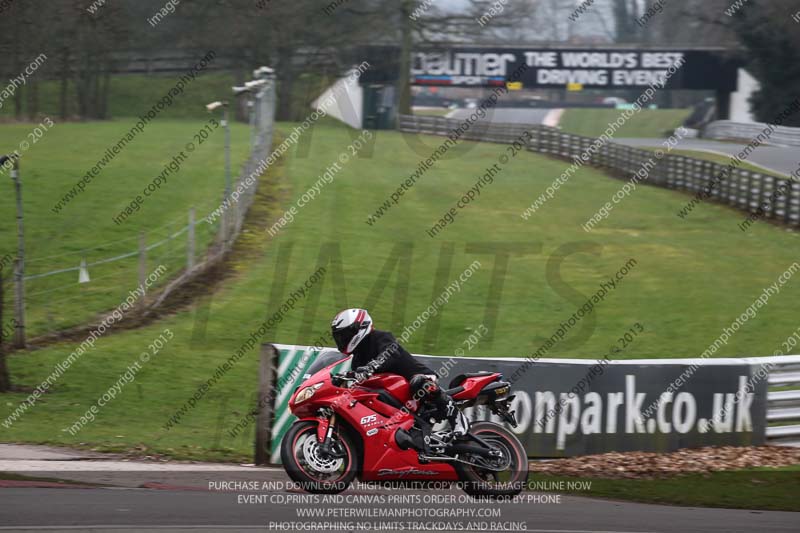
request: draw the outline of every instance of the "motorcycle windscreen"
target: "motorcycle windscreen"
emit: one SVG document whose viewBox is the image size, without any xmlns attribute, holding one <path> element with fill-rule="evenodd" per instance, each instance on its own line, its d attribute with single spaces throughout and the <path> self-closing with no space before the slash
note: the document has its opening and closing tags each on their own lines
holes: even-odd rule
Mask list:
<svg viewBox="0 0 800 533">
<path fill-rule="evenodd" d="M 320 353 L 306 370 L 303 378 L 307 379 L 321 370 L 337 363 L 349 359 L 349 356 L 346 355 L 334 350 L 327 350 L 327 351 Z"/>
</svg>

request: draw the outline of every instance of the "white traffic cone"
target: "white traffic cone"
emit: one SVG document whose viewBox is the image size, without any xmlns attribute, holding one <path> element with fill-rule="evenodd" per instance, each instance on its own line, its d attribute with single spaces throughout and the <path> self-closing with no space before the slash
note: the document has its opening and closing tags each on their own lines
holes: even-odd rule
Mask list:
<svg viewBox="0 0 800 533">
<path fill-rule="evenodd" d="M 79 283 L 85 283 L 90 282 L 90 278 L 86 264 L 85 259 L 82 259 L 80 264 L 79 271 Z"/>
</svg>

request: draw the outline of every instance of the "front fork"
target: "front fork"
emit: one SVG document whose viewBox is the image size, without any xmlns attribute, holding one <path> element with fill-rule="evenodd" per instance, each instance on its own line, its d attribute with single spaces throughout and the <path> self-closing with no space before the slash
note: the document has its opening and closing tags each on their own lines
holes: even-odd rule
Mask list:
<svg viewBox="0 0 800 533">
<path fill-rule="evenodd" d="M 322 414 L 318 417 L 317 438 L 320 444 L 319 449 L 320 453 L 324 456 L 332 456 L 336 458 L 337 454 L 333 449 L 333 441 L 332 437 L 336 423 L 336 414 L 334 413 L 327 417 Z"/>
</svg>

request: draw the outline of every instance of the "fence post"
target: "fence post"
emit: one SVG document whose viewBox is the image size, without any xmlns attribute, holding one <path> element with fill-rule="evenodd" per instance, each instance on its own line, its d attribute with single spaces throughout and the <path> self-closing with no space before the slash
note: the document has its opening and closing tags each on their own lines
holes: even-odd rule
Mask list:
<svg viewBox="0 0 800 533">
<path fill-rule="evenodd" d="M 232 188 L 231 167 L 231 144 L 230 133 L 229 110 L 226 102 L 223 108 L 223 114 L 222 125 L 224 129 L 225 137 L 224 155 L 225 157 L 225 185 L 222 203 L 224 209 L 221 219 L 221 246 L 223 253 L 227 251 L 232 232 L 232 219 L 230 215 L 229 202 Z"/>
<path fill-rule="evenodd" d="M 14 270 L 15 288 L 15 313 L 16 321 L 14 331 L 14 347 L 23 349 L 26 348 L 25 315 L 24 290 L 24 281 L 22 271 L 22 261 L 17 257 L 14 262 L 15 266 Z"/>
<path fill-rule="evenodd" d="M 17 348 L 26 348 L 25 317 L 24 265 L 24 236 L 23 213 L 21 182 L 19 159 L 18 157 L 13 157 L 13 165 L 10 174 L 14 183 L 16 202 L 16 210 L 18 237 L 18 246 L 17 257 L 15 263 L 15 314 L 16 322 L 14 346 Z"/>
<path fill-rule="evenodd" d="M 275 395 L 276 388 L 274 384 L 279 355 L 277 349 L 271 344 L 262 344 L 259 371 L 259 381 L 255 438 L 255 457 L 254 461 L 256 465 L 270 464 L 272 449 L 272 421 L 274 410 Z"/>
<path fill-rule="evenodd" d="M 193 206 L 189 211 L 187 238 L 187 271 L 192 269 L 194 265 L 195 255 L 195 209 Z"/>
<path fill-rule="evenodd" d="M 10 388 L 10 380 L 7 368 L 4 347 L 5 325 L 3 322 L 4 294 L 2 271 L 0 269 L 0 392 L 7 392 Z"/>
<path fill-rule="evenodd" d="M 228 233 L 229 219 L 228 221 L 229 213 L 229 209 L 226 208 L 222 213 L 222 215 L 220 218 L 221 223 L 219 235 L 221 243 L 221 246 L 224 252 L 228 237 Z"/>
<path fill-rule="evenodd" d="M 144 288 L 146 275 L 147 263 L 147 254 L 145 233 L 140 231 L 139 240 L 139 252 L 138 277 L 139 287 Z M 145 298 L 143 297 L 138 300 L 137 304 L 140 309 L 144 308 Z"/>
</svg>

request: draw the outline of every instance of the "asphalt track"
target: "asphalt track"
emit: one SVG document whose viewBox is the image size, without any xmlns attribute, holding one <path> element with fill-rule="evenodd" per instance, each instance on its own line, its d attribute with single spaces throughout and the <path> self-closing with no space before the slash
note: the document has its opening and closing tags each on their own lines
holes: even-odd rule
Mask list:
<svg viewBox="0 0 800 533">
<path fill-rule="evenodd" d="M 800 148 L 792 147 L 761 145 L 753 150 L 747 158 L 747 162 L 784 175 L 791 175 L 795 173 L 800 173 Z M 699 139 L 681 139 L 675 149 L 701 151 L 730 156 L 737 155 L 745 149 L 748 143 L 727 142 Z M 664 139 L 650 138 L 620 138 L 613 141 L 618 143 L 636 147 L 661 147 Z"/>
<path fill-rule="evenodd" d="M 0 531 L 64 531 L 111 532 L 160 531 L 174 533 L 193 531 L 322 531 L 341 532 L 370 531 L 437 532 L 518 531 L 572 533 L 800 532 L 800 513 L 679 507 L 631 503 L 592 498 L 591 479 L 581 480 L 581 496 L 565 495 L 565 488 L 552 481 L 538 480 L 534 473 L 529 480 L 532 489 L 511 502 L 477 501 L 452 486 L 440 484 L 422 489 L 405 486 L 380 487 L 355 485 L 339 496 L 308 495 L 292 486 L 282 468 L 175 461 L 137 460 L 114 455 L 50 447 L 0 444 L 0 471 L 23 477 L 0 475 Z"/>
<path fill-rule="evenodd" d="M 796 173 L 800 174 L 800 149 L 793 147 L 762 145 L 753 150 L 747 159 L 749 163 L 780 174 L 789 175 Z M 487 120 L 493 123 L 542 124 L 552 109 L 540 108 L 495 108 L 487 112 Z M 700 151 L 729 156 L 734 156 L 738 154 L 748 145 L 744 142 L 725 142 L 701 139 L 686 139 L 679 140 L 677 149 Z M 636 147 L 658 147 L 662 145 L 664 139 L 656 138 L 619 138 L 612 141 L 618 143 Z M 473 113 L 475 109 L 458 109 L 448 114 L 450 118 L 464 119 Z"/>
<path fill-rule="evenodd" d="M 559 495 L 552 493 L 527 493 L 520 503 L 459 503 L 460 490 L 421 491 L 399 490 L 347 491 L 340 499 L 350 496 L 354 500 L 329 503 L 312 502 L 278 503 L 280 499 L 308 497 L 297 492 L 278 491 L 245 493 L 184 490 L 49 488 L 0 488 L 0 531 L 198 531 L 352 531 L 363 525 L 362 531 L 520 531 L 569 533 L 700 532 L 796 532 L 800 527 L 800 513 L 717 509 L 689 508 L 618 502 Z M 380 494 L 439 498 L 439 502 L 411 505 L 363 502 Z M 342 512 L 379 513 L 381 509 L 407 510 L 405 516 L 389 518 L 369 517 L 347 517 Z M 466 513 L 470 509 L 499 513 L 499 517 L 455 517 L 455 513 Z M 316 509 L 325 516 L 316 518 L 299 517 L 298 509 Z M 455 502 L 441 503 L 451 497 Z"/>
<path fill-rule="evenodd" d="M 494 108 L 486 112 L 489 121 L 493 123 L 535 124 L 542 124 L 547 116 L 554 109 L 544 108 Z M 459 119 L 465 119 L 474 113 L 477 109 L 462 108 L 464 109 L 457 109 L 448 114 L 448 118 Z"/>
</svg>

